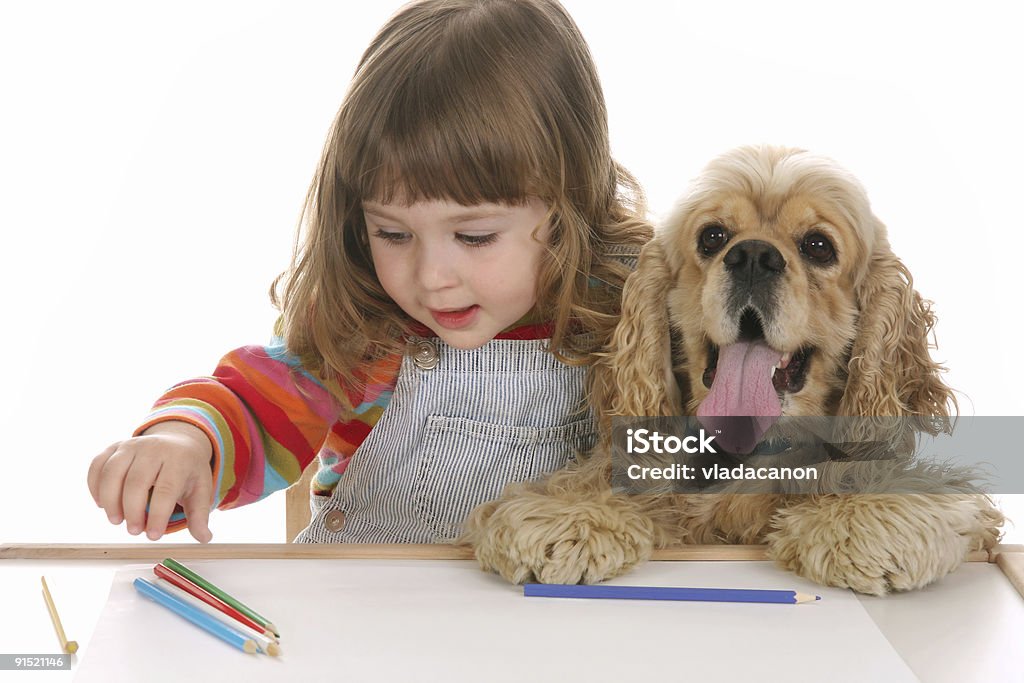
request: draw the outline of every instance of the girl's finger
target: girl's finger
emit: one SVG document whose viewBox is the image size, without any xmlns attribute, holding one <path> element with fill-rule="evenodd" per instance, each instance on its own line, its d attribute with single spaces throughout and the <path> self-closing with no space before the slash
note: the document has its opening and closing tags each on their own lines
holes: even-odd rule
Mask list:
<svg viewBox="0 0 1024 683">
<path fill-rule="evenodd" d="M 98 455 L 93 458 L 89 466 L 87 476 L 87 481 L 90 493 L 97 506 L 100 506 L 99 492 L 101 476 L 103 468 L 107 461 L 119 447 L 119 443 L 114 443 Z"/>
<path fill-rule="evenodd" d="M 213 484 L 212 486 L 212 477 L 201 477 L 182 500 L 183 507 L 191 535 L 199 542 L 206 543 L 212 540 L 212 534 L 209 528 L 209 519 Z"/>
<path fill-rule="evenodd" d="M 134 450 L 122 443 L 110 456 L 103 465 L 99 476 L 98 493 L 98 504 L 105 510 L 109 520 L 113 524 L 120 524 L 124 517 L 122 501 L 126 475 L 134 459 Z"/>
<path fill-rule="evenodd" d="M 123 513 L 128 532 L 133 535 L 138 535 L 147 527 L 146 512 L 147 504 L 150 504 L 150 490 L 154 487 L 161 471 L 161 463 L 160 459 L 136 456 L 125 477 L 122 498 Z"/>
<path fill-rule="evenodd" d="M 166 532 L 166 528 L 179 500 L 184 497 L 184 491 L 186 483 L 186 476 L 179 468 L 169 465 L 160 468 L 152 487 L 152 494 L 149 500 L 148 518 L 144 524 L 149 540 L 157 540 Z"/>
</svg>

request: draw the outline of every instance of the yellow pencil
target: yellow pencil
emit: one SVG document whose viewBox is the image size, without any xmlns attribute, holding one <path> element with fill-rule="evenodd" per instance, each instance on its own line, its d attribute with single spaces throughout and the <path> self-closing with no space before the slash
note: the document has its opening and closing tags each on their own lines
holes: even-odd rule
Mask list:
<svg viewBox="0 0 1024 683">
<path fill-rule="evenodd" d="M 67 639 L 54 603 L 46 582 L 45 577 L 41 577 L 43 592 L 43 596 L 45 600 L 61 646 L 62 650 L 69 654 L 74 654 L 78 649 L 78 643 Z"/>
</svg>

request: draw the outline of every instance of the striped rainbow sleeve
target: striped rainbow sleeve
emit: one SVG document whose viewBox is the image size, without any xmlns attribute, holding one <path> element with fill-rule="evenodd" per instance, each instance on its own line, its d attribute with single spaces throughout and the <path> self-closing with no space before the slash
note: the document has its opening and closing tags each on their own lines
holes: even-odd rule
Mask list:
<svg viewBox="0 0 1024 683">
<path fill-rule="evenodd" d="M 178 383 L 158 399 L 146 421 L 135 431 L 136 436 L 158 422 L 175 420 L 188 422 L 203 430 L 213 443 L 214 508 L 228 509 L 254 502 L 297 481 L 305 468 L 316 455 L 341 411 L 337 383 L 317 380 L 303 368 L 296 357 L 287 352 L 281 339 L 276 337 L 269 346 L 247 346 L 233 351 L 223 357 L 212 375 Z M 171 518 L 168 531 L 177 531 L 187 526 L 182 509 L 178 506 Z"/>
</svg>

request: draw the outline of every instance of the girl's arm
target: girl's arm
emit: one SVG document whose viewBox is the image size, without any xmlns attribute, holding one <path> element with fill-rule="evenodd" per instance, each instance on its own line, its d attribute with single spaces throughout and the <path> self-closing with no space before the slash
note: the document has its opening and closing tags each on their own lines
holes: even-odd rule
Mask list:
<svg viewBox="0 0 1024 683">
<path fill-rule="evenodd" d="M 297 358 L 287 353 L 282 340 L 276 338 L 270 346 L 247 346 L 231 352 L 223 357 L 212 375 L 178 383 L 158 399 L 150 416 L 135 432 L 136 437 L 155 424 L 168 421 L 183 421 L 198 427 L 207 435 L 212 445 L 213 504 L 220 509 L 228 509 L 256 501 L 295 482 L 317 453 L 341 411 L 340 386 L 317 379 L 303 369 Z M 184 514 L 179 505 L 171 517 L 167 531 L 176 531 L 187 526 Z"/>
</svg>

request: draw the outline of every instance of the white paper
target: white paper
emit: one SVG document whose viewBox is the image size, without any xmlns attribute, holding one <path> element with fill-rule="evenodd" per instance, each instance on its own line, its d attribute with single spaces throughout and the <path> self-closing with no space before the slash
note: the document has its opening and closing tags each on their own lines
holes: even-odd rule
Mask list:
<svg viewBox="0 0 1024 683">
<path fill-rule="evenodd" d="M 524 598 L 522 590 L 466 561 L 378 560 L 223 560 L 187 562 L 188 566 L 273 622 L 281 633 L 282 656 L 249 655 L 235 649 L 136 593 L 131 583 L 138 575 L 153 579 L 151 565 L 127 567 L 115 575 L 110 596 L 75 680 L 82 683 L 143 679 L 148 681 L 229 680 L 252 682 L 309 679 L 357 681 L 624 681 L 641 680 L 742 681 L 917 681 L 851 591 L 817 586 L 764 562 L 651 562 L 610 583 L 632 585 L 790 589 L 823 596 L 820 602 L 798 605 Z"/>
</svg>

